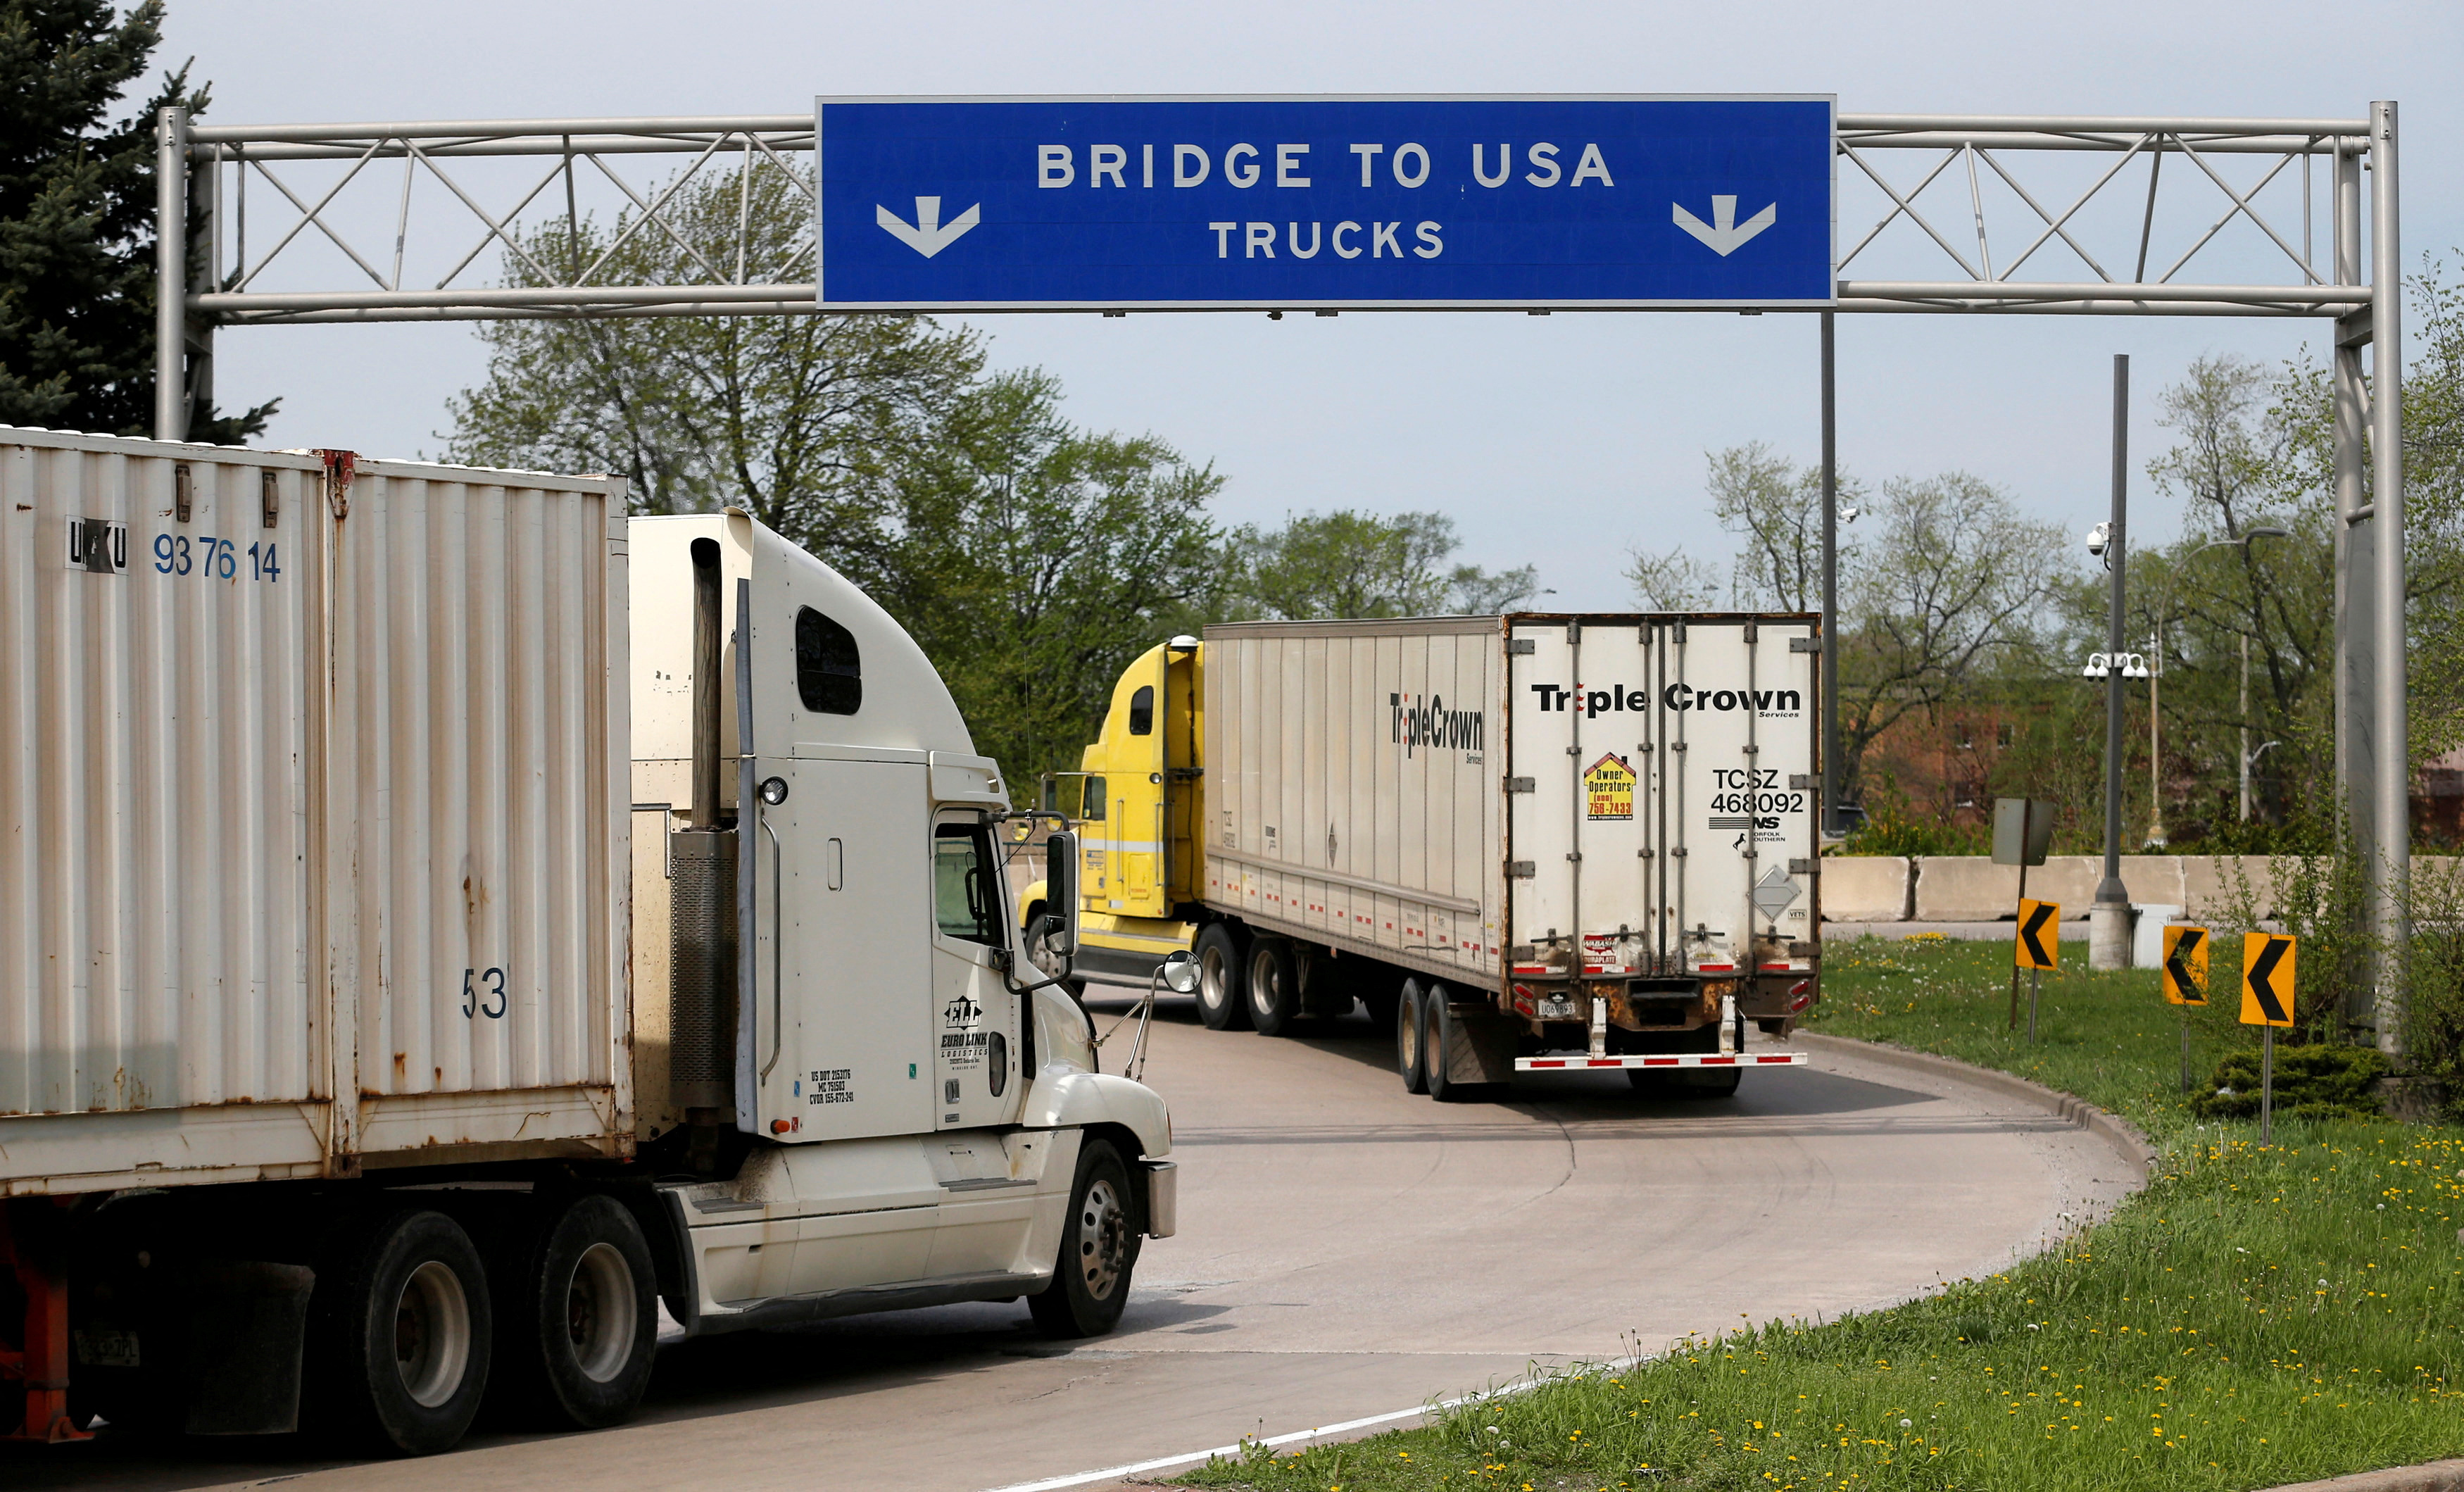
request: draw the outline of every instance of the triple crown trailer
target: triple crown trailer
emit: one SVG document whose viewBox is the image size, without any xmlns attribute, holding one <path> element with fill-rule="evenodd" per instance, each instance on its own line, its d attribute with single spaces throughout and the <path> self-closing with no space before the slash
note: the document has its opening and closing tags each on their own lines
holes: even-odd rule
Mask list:
<svg viewBox="0 0 2464 1492">
<path fill-rule="evenodd" d="M 626 520 L 623 481 L 0 430 L 0 1408 L 19 1437 L 77 1438 L 97 1411 L 113 1425 L 230 1435 L 319 1426 L 377 1452 L 433 1452 L 458 1439 L 484 1394 L 545 1424 L 602 1426 L 628 1415 L 647 1385 L 660 1306 L 688 1332 L 722 1332 L 888 1308 L 1024 1297 L 1046 1331 L 1089 1335 L 1118 1319 L 1142 1238 L 1174 1229 L 1170 1121 L 1153 1091 L 1097 1068 L 1085 1010 L 1023 964 L 997 849 L 1009 798 L 923 653 L 889 616 L 833 571 L 740 514 Z M 1066 949 L 1069 918 L 1037 931 Z"/>
<path fill-rule="evenodd" d="M 1526 1071 L 1621 1067 L 1638 1086 L 1718 1096 L 1735 1092 L 1742 1066 L 1801 1064 L 1797 1052 L 1745 1051 L 1744 1021 L 1782 1034 L 1816 997 L 1818 974 L 1818 619 L 1802 614 L 1516 614 L 1485 617 L 1221 625 L 1151 649 L 1125 671 L 1081 773 L 1058 775 L 1052 799 L 1076 809 L 1084 856 L 1081 974 L 1137 980 L 1174 948 L 1195 953 L 1204 1022 L 1281 1034 L 1301 1015 L 1395 1011 L 1398 1069 L 1411 1090 L 1460 1098 Z M 1029 889 L 1030 918 L 1049 892 Z"/>
</svg>

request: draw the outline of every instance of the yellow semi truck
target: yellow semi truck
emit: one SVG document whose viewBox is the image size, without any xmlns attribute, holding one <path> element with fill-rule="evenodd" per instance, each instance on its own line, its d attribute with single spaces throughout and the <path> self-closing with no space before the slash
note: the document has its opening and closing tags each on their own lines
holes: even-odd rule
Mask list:
<svg viewBox="0 0 2464 1492">
<path fill-rule="evenodd" d="M 1199 963 L 1198 998 L 1206 1025 L 1282 1035 L 1303 1017 L 1346 1015 L 1356 1000 L 1396 1026 L 1398 1069 L 1408 1087 L 1446 1099 L 1493 1091 L 1518 1072 L 1619 1067 L 1639 1086 L 1732 1094 L 1744 1066 L 1801 1064 L 1797 1052 L 1746 1048 L 1745 1022 L 1782 1035 L 1818 996 L 1818 619 L 1804 615 L 1521 614 L 1482 617 L 1222 625 L 1152 647 L 1126 669 L 1079 771 L 1045 779 L 1046 805 L 1072 817 L 1084 854 L 1078 977 L 1145 986 L 1162 957 L 1186 949 Z M 1028 930 L 1041 926 L 1046 894 L 1040 884 L 1021 898 Z"/>
</svg>

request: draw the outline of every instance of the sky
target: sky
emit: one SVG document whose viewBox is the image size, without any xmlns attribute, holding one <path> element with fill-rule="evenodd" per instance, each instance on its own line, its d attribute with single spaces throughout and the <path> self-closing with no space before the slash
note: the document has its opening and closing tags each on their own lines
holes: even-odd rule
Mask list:
<svg viewBox="0 0 2464 1492">
<path fill-rule="evenodd" d="M 2360 118 L 2375 98 L 2399 101 L 2406 258 L 2464 244 L 2464 105 L 2452 82 L 2464 55 L 2464 8 L 2451 3 L 2089 0 L 2047 10 L 1945 4 L 986 4 L 683 7 L 631 2 L 172 0 L 162 58 L 194 57 L 217 123 L 800 113 L 819 95 L 1834 93 L 1841 112 Z M 1537 568 L 1552 607 L 1612 609 L 1632 604 L 1621 571 L 1636 544 L 1724 560 L 1731 550 L 1703 494 L 1706 451 L 1756 439 L 1801 462 L 1818 456 L 1817 318 L 1796 314 L 1350 314 L 1337 318 L 1237 314 L 982 317 L 995 363 L 1052 371 L 1080 426 L 1157 436 L 1223 475 L 1221 520 L 1263 523 L 1334 507 L 1447 514 L 1464 541 L 1458 561 Z M 1871 481 L 1963 469 L 2002 487 L 2031 515 L 2081 532 L 2108 507 L 2112 355 L 2132 356 L 2134 467 L 2166 449 L 2156 395 L 2201 354 L 2323 359 L 2326 322 L 2179 318 L 1842 315 L 1837 318 L 1838 422 L 1842 469 Z M 411 456 L 444 449 L 451 396 L 484 377 L 486 353 L 467 323 L 229 329 L 217 338 L 217 394 L 225 409 L 280 397 L 270 443 Z M 2272 277 L 2289 267 L 2247 224 L 2234 223 L 2182 279 Z M 1848 274 L 1944 278 L 1945 262 L 1903 222 Z M 2182 504 L 2134 479 L 2133 531 L 2143 542 L 2176 531 Z M 2186 249 L 2226 201 L 2212 193 L 2167 213 L 2157 243 Z M 1957 171 L 1921 205 L 1955 244 L 1972 225 Z M 1983 193 L 2004 255 L 2026 209 L 1988 177 Z M 1854 204 L 1882 200 L 1843 170 L 1840 234 L 1861 233 Z M 2272 221 L 2301 221 L 2290 173 L 2260 199 Z M 1879 164 L 1904 183 L 1932 160 L 1896 151 Z M 2047 180 L 2084 186 L 2082 157 L 2052 163 Z M 2265 165 L 2218 163 L 2239 186 Z"/>
</svg>

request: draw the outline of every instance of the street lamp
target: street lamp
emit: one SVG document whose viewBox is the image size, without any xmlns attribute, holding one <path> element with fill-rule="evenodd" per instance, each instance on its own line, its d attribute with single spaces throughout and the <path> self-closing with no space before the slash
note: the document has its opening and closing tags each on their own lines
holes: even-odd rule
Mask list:
<svg viewBox="0 0 2464 1492">
<path fill-rule="evenodd" d="M 2249 632 L 2239 634 L 2238 746 L 2238 822 L 2249 822 L 2252 810 L 2252 767 L 2264 747 L 2255 754 L 2249 744 Z M 2235 537 L 2211 541 L 2190 552 L 2186 560 L 2215 548 L 2241 547 L 2248 555 L 2251 542 L 2261 538 L 2290 538 L 2295 537 L 2290 530 L 2275 525 L 2257 525 Z"/>
</svg>

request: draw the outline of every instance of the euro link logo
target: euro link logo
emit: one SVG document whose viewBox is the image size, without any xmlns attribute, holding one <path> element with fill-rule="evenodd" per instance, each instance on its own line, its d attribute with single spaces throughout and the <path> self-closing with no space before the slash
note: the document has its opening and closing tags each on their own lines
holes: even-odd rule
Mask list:
<svg viewBox="0 0 2464 1492">
<path fill-rule="evenodd" d="M 1405 745 L 1407 758 L 1420 747 L 1478 752 L 1484 750 L 1484 713 L 1447 710 L 1441 695 L 1430 695 L 1425 706 L 1419 705 L 1418 695 L 1397 692 L 1390 693 L 1390 740 Z"/>
</svg>

